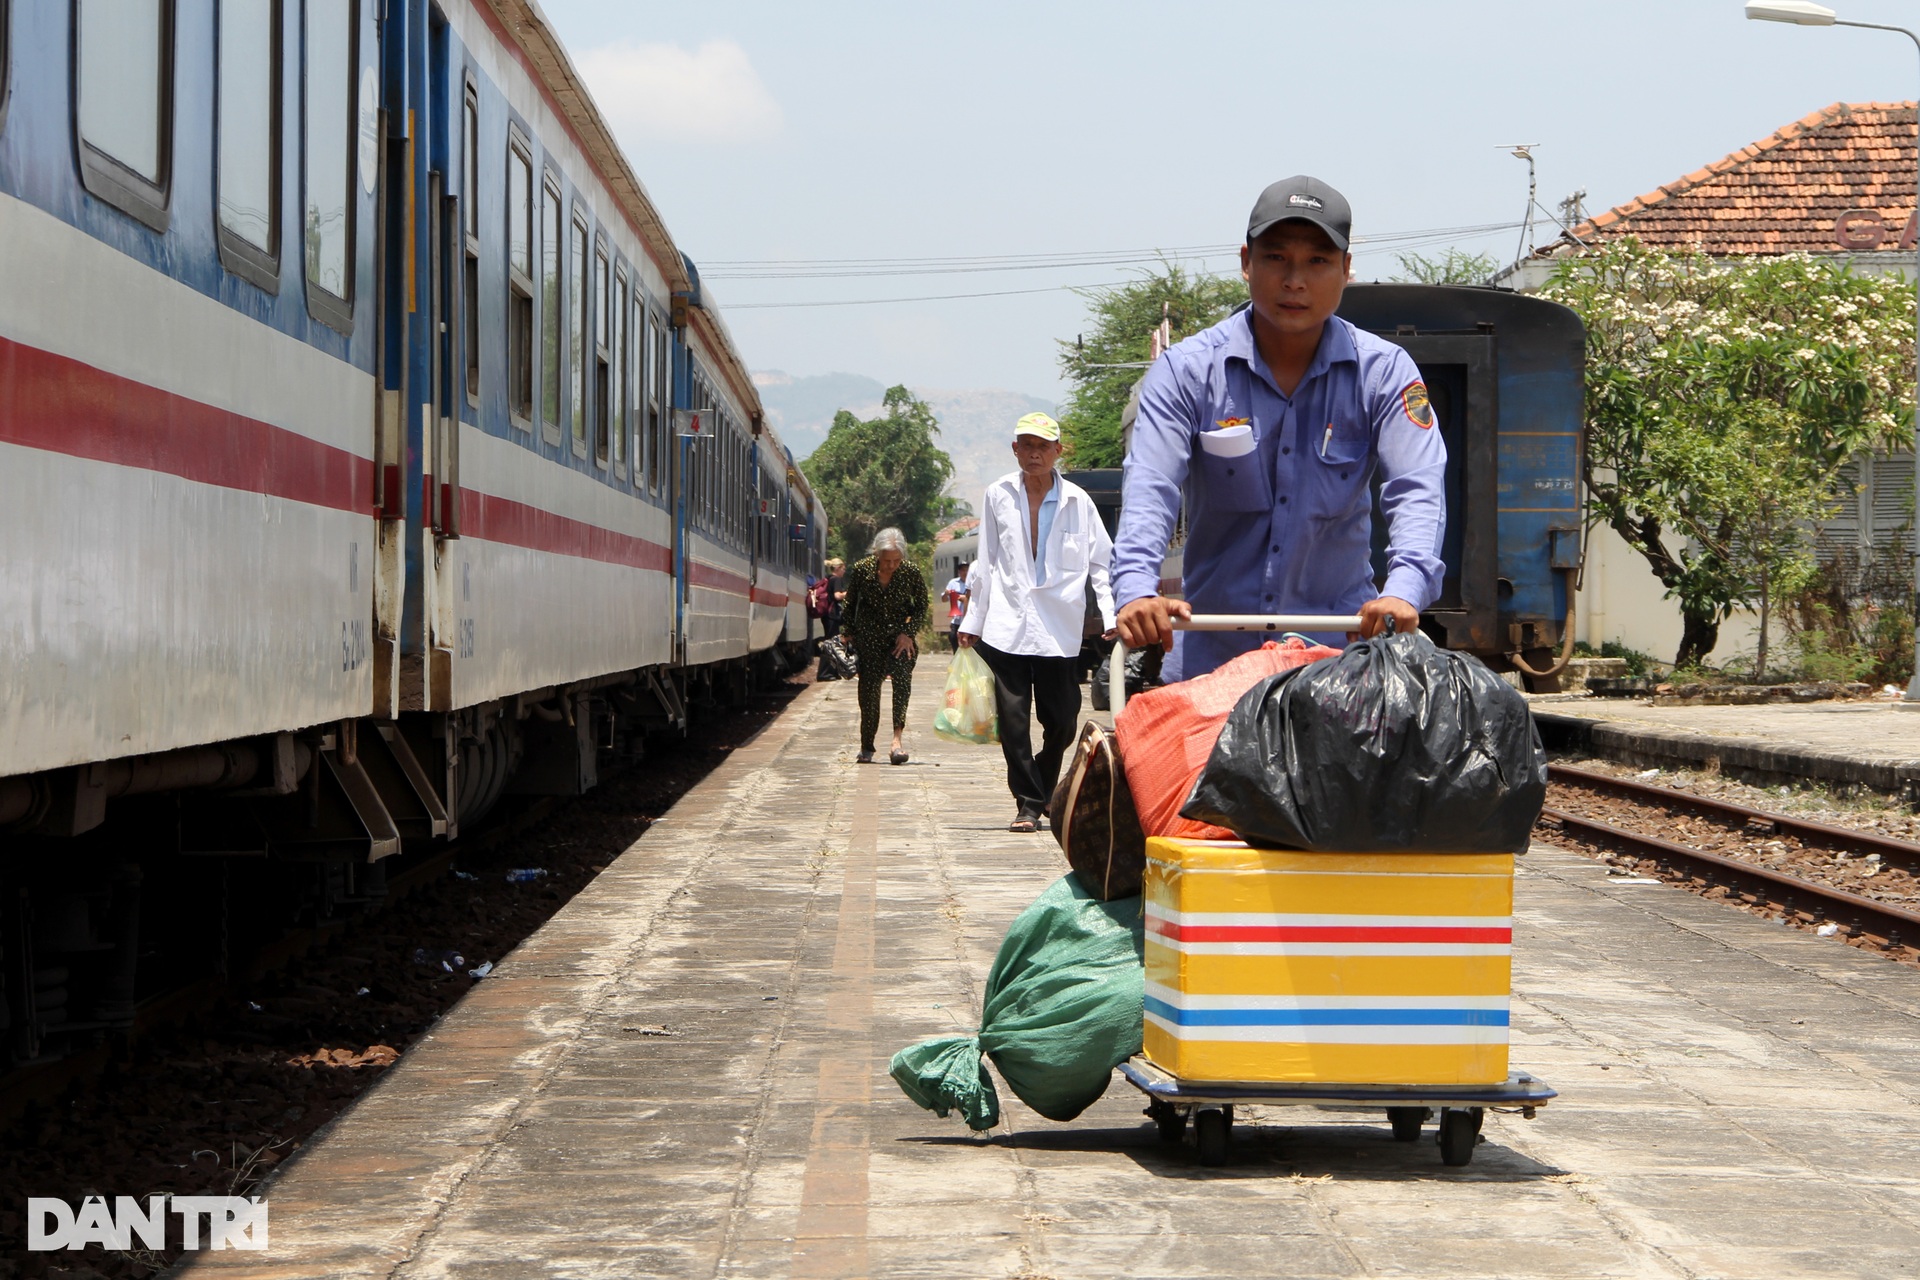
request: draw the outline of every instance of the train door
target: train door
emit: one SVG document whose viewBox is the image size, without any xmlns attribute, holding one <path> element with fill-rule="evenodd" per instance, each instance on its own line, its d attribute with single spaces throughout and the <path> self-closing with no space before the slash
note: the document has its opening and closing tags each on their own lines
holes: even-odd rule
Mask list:
<svg viewBox="0 0 1920 1280">
<path fill-rule="evenodd" d="M 389 100 L 390 75 L 362 81 L 361 93 L 378 92 L 373 278 L 376 283 L 374 351 L 375 373 L 375 504 L 379 518 L 373 569 L 373 713 L 376 718 L 394 721 L 402 708 L 402 680 L 407 574 L 407 448 L 405 332 L 406 315 L 395 301 L 405 293 L 396 287 L 395 254 L 404 263 L 404 240 L 394 232 L 399 213 L 408 205 L 406 182 L 410 171 L 407 138 L 396 135 L 396 121 L 406 120 L 406 103 Z M 383 67 L 399 42 L 382 26 L 383 45 L 371 65 Z"/>
<path fill-rule="evenodd" d="M 1493 333 L 1440 333 L 1382 332 L 1378 335 L 1401 346 L 1413 358 L 1425 383 L 1448 451 L 1445 485 L 1447 519 L 1442 550 L 1444 568 L 1441 594 L 1424 613 L 1446 629 L 1448 646 L 1482 651 L 1498 643 L 1495 624 L 1501 602 L 1497 582 L 1495 528 L 1486 515 L 1494 510 L 1496 494 L 1497 355 Z M 1379 504 L 1379 478 L 1374 480 L 1373 563 L 1376 581 L 1385 581 L 1387 525 Z"/>
<path fill-rule="evenodd" d="M 457 198 L 446 194 L 445 172 L 437 169 L 429 174 L 430 245 L 429 288 L 430 401 L 427 410 L 432 439 L 432 473 L 428 495 L 433 542 L 433 607 L 429 616 L 432 684 L 431 707 L 442 710 L 454 708 L 453 673 L 459 653 L 457 630 L 462 590 L 471 591 L 471 576 L 460 546 L 459 419 L 452 378 L 456 367 L 454 284 L 458 277 L 452 255 L 460 245 Z M 436 116 L 435 133 L 444 132 L 444 116 Z"/>
</svg>

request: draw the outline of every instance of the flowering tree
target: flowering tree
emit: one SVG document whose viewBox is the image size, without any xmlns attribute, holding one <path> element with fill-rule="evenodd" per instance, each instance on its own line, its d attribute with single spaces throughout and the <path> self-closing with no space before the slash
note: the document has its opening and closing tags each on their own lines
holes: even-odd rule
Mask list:
<svg viewBox="0 0 1920 1280">
<path fill-rule="evenodd" d="M 1831 512 L 1839 469 L 1854 452 L 1878 444 L 1905 445 L 1911 440 L 1914 322 L 1906 288 L 1803 255 L 1727 260 L 1661 253 L 1627 237 L 1565 262 L 1541 294 L 1579 312 L 1587 327 L 1585 476 L 1590 518 L 1605 522 L 1641 554 L 1683 611 L 1684 629 L 1675 664 L 1696 665 L 1716 646 L 1719 626 L 1737 604 L 1759 605 L 1763 611 L 1762 666 L 1766 604 L 1805 578 L 1811 568 L 1809 528 Z"/>
</svg>

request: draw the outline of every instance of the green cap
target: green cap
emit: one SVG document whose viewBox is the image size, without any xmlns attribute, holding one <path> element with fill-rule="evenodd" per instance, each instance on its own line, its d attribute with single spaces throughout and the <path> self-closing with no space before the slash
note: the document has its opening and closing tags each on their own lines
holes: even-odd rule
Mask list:
<svg viewBox="0 0 1920 1280">
<path fill-rule="evenodd" d="M 1016 439 L 1021 436 L 1031 436 L 1050 442 L 1058 442 L 1061 438 L 1061 430 L 1059 424 L 1045 413 L 1035 412 L 1021 417 L 1016 424 Z"/>
</svg>

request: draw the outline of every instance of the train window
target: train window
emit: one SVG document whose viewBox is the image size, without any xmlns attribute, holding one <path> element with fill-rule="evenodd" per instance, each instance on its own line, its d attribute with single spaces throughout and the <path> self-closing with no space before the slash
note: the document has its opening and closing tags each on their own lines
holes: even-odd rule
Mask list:
<svg viewBox="0 0 1920 1280">
<path fill-rule="evenodd" d="M 570 273 L 567 281 L 574 295 L 569 300 L 568 351 L 572 446 L 576 455 L 585 457 L 587 445 L 587 345 L 591 331 L 590 303 L 591 265 L 587 250 L 587 227 L 577 215 L 570 223 Z"/>
<path fill-rule="evenodd" d="M 340 304 L 352 298 L 351 142 L 355 131 L 353 111 L 353 5 L 347 0 L 306 0 L 304 7 L 304 185 L 303 240 L 311 310 L 343 325 L 349 315 Z"/>
<path fill-rule="evenodd" d="M 541 222 L 542 288 L 541 296 L 543 415 L 545 439 L 557 444 L 560 437 L 560 391 L 561 379 L 560 356 L 561 292 L 560 247 L 561 202 L 557 186 L 550 179 L 544 183 Z"/>
<path fill-rule="evenodd" d="M 477 87 L 469 80 L 466 85 L 463 118 L 464 139 L 462 196 L 465 369 L 466 394 L 469 404 L 477 406 L 479 402 L 481 364 L 479 270 L 480 247 L 478 197 L 479 133 Z"/>
<path fill-rule="evenodd" d="M 225 269 L 271 292 L 278 289 L 281 5 L 274 0 L 221 0 L 218 11 L 217 82 L 217 189 L 219 254 Z"/>
<path fill-rule="evenodd" d="M 533 412 L 533 309 L 531 181 L 531 162 L 527 148 L 516 132 L 510 136 L 507 163 L 508 294 L 507 301 L 508 379 L 510 421 L 524 429 L 530 429 Z"/>
<path fill-rule="evenodd" d="M 610 265 L 604 242 L 596 245 L 594 263 L 592 366 L 589 379 L 592 393 L 594 430 L 594 456 L 600 466 L 607 467 L 611 462 L 613 429 L 611 416 L 612 404 L 612 329 L 610 309 Z"/>
<path fill-rule="evenodd" d="M 637 369 L 641 376 L 640 400 L 636 407 L 642 420 L 640 426 L 642 438 L 636 445 L 635 462 L 637 479 L 643 468 L 648 489 L 657 489 L 664 464 L 657 436 L 661 411 L 660 387 L 664 374 L 664 363 L 657 350 L 656 337 L 658 326 L 653 314 L 641 305 L 636 314 L 636 335 L 640 341 L 639 363 Z"/>
<path fill-rule="evenodd" d="M 652 482 L 656 490 L 664 489 L 670 482 L 676 460 L 671 422 L 671 409 L 674 393 L 674 379 L 670 331 L 657 314 L 651 314 L 649 324 L 654 341 L 654 402 L 652 408 L 652 424 L 654 437 Z"/>
<path fill-rule="evenodd" d="M 352 169 L 356 122 L 354 114 L 354 52 L 355 6 L 352 0 L 305 0 L 305 107 L 304 128 L 305 193 L 303 227 L 309 312 L 321 321 L 344 331 L 350 328 L 353 266 Z"/>
<path fill-rule="evenodd" d="M 617 272 L 615 278 L 613 302 L 611 308 L 612 333 L 609 340 L 613 361 L 611 384 L 612 459 L 615 473 L 624 479 L 626 475 L 627 444 L 630 433 L 628 410 L 630 399 L 629 389 L 630 341 L 627 327 L 628 309 L 627 296 L 628 284 L 624 272 Z"/>
<path fill-rule="evenodd" d="M 167 228 L 171 149 L 171 104 L 173 3 L 169 0 L 75 0 L 75 106 L 84 184 L 91 193 L 159 231 Z"/>
</svg>

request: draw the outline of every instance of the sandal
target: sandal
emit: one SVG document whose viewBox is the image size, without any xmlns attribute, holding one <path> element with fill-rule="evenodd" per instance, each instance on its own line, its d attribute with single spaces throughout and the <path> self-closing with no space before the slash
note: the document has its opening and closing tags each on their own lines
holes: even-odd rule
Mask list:
<svg viewBox="0 0 1920 1280">
<path fill-rule="evenodd" d="M 904 750 L 892 751 L 889 758 L 892 765 L 897 766 L 907 763 L 909 759 L 909 754 Z"/>
<path fill-rule="evenodd" d="M 872 750 L 861 750 L 856 757 L 856 763 L 863 764 L 871 763 L 873 759 L 874 754 Z"/>
<path fill-rule="evenodd" d="M 1009 825 L 1007 829 L 1011 832 L 1018 833 L 1036 833 L 1039 829 L 1037 821 L 1034 817 L 1024 814 L 1019 814 Z"/>
</svg>

